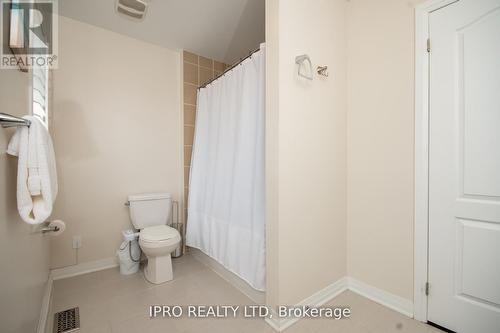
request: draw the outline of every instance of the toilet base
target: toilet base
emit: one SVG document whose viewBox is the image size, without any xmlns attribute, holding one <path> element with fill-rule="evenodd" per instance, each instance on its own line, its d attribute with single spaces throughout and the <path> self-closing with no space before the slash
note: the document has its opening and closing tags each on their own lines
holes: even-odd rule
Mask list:
<svg viewBox="0 0 500 333">
<path fill-rule="evenodd" d="M 170 252 L 168 255 L 162 256 L 149 257 L 146 265 L 144 268 L 144 275 L 146 279 L 150 282 L 154 284 L 160 284 L 169 281 L 173 279 L 172 263 L 171 258 Z"/>
</svg>

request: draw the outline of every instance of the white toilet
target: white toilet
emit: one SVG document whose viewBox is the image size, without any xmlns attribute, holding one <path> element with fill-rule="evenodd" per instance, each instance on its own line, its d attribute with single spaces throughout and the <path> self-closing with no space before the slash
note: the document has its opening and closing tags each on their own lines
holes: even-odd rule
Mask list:
<svg viewBox="0 0 500 333">
<path fill-rule="evenodd" d="M 175 229 L 168 226 L 167 224 L 170 219 L 171 209 L 171 196 L 167 193 L 155 193 L 153 194 L 129 195 L 128 200 L 131 220 L 134 227 L 140 230 L 139 237 L 139 245 L 147 257 L 148 261 L 144 271 L 145 278 L 150 282 L 156 284 L 160 284 L 172 280 L 173 276 L 171 258 L 171 254 L 180 244 L 181 238 L 179 232 Z"/>
</svg>

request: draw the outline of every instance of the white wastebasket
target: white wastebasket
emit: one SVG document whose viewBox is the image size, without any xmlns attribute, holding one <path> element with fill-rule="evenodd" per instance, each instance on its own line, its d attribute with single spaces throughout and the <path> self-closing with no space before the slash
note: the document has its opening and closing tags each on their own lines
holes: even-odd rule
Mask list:
<svg viewBox="0 0 500 333">
<path fill-rule="evenodd" d="M 140 258 L 141 254 L 140 248 L 138 243 L 136 239 L 129 241 L 123 241 L 117 253 L 119 261 L 120 267 L 120 273 L 123 275 L 128 275 L 136 273 L 139 269 Z"/>
</svg>

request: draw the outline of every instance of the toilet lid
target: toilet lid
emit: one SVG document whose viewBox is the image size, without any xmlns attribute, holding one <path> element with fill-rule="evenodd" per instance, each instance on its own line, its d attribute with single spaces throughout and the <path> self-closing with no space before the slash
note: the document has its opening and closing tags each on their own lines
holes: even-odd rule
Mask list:
<svg viewBox="0 0 500 333">
<path fill-rule="evenodd" d="M 140 238 L 145 241 L 161 241 L 171 239 L 177 237 L 179 234 L 177 230 L 166 225 L 161 225 L 157 226 L 153 226 L 144 228 L 140 232 Z"/>
</svg>

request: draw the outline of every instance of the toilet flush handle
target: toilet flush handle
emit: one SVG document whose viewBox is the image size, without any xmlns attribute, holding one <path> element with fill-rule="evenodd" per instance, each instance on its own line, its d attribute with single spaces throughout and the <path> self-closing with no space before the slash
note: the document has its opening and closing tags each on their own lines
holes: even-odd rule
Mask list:
<svg viewBox="0 0 500 333">
<path fill-rule="evenodd" d="M 123 204 L 128 207 L 130 206 L 130 201 L 127 201 Z"/>
</svg>

